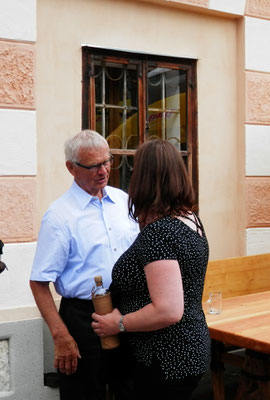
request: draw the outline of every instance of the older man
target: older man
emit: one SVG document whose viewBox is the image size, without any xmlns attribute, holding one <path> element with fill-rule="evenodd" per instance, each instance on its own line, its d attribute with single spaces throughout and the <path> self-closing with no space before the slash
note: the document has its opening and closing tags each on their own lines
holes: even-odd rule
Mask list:
<svg viewBox="0 0 270 400">
<path fill-rule="evenodd" d="M 112 161 L 107 141 L 95 131 L 84 130 L 65 143 L 66 167 L 73 176 L 74 180 L 69 190 L 51 204 L 42 220 L 30 281 L 31 288 L 38 307 L 51 332 L 54 341 L 55 351 L 54 365 L 60 372 L 60 400 L 95 400 L 104 398 L 104 386 L 100 376 L 100 340 L 92 330 L 90 317 L 93 310 L 91 295 L 95 275 L 102 275 L 105 287 L 110 285 L 112 267 L 121 254 L 132 244 L 140 228 L 128 216 L 127 193 L 107 185 Z M 62 296 L 59 313 L 57 311 L 48 283 L 53 282 L 57 293 Z"/>
</svg>

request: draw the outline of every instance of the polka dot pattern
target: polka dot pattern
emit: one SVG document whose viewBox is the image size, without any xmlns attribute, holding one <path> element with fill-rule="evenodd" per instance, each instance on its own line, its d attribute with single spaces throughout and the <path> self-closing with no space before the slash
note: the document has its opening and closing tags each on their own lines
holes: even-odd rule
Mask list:
<svg viewBox="0 0 270 400">
<path fill-rule="evenodd" d="M 178 218 L 165 217 L 148 225 L 142 230 L 133 244 L 119 259 L 112 270 L 112 291 L 115 305 L 123 315 L 136 311 L 151 302 L 147 286 L 144 268 L 149 263 L 157 260 L 172 259 L 178 260 L 181 271 L 184 293 L 184 313 L 182 319 L 177 323 L 168 327 L 154 331 L 142 332 L 132 332 L 126 333 L 137 361 L 149 366 L 153 357 L 157 358 L 166 379 L 180 379 L 191 375 L 195 376 L 205 371 L 208 366 L 210 354 L 210 338 L 201 303 L 205 276 L 208 259 L 208 243 L 204 231 L 202 237 Z"/>
</svg>

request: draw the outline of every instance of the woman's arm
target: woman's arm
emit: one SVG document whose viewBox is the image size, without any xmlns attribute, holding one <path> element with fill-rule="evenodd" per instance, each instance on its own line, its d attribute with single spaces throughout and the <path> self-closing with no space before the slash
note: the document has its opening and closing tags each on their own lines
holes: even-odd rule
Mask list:
<svg viewBox="0 0 270 400">
<path fill-rule="evenodd" d="M 123 323 L 127 331 L 151 331 L 166 327 L 179 321 L 182 317 L 184 309 L 183 288 L 181 274 L 178 261 L 174 260 L 160 260 L 148 264 L 145 268 L 145 272 L 149 291 L 152 302 L 141 309 L 135 312 L 127 314 L 123 317 Z M 114 310 L 113 312 L 104 316 L 100 316 L 95 313 L 92 316 L 96 322 L 92 323 L 93 328 L 99 336 L 104 336 L 119 333 L 119 326 L 120 314 L 118 310 Z"/>
</svg>

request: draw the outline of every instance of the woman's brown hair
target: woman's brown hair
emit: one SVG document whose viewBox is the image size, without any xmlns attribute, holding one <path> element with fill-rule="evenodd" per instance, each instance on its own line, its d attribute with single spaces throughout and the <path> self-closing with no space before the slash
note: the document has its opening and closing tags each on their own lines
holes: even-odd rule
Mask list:
<svg viewBox="0 0 270 400">
<path fill-rule="evenodd" d="M 134 160 L 134 168 L 131 179 L 129 190 L 129 213 L 132 218 L 143 224 L 149 219 L 157 219 L 169 215 L 174 217 L 195 209 L 195 201 L 194 192 L 183 160 L 180 152 L 169 142 L 165 140 L 154 140 L 146 142 L 140 146 L 136 152 Z"/>
</svg>

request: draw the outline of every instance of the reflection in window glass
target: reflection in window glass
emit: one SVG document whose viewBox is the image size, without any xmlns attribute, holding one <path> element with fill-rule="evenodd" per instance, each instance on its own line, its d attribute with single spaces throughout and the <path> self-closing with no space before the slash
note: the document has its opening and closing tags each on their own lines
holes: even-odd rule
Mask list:
<svg viewBox="0 0 270 400">
<path fill-rule="evenodd" d="M 123 104 L 123 97 L 124 75 L 124 70 L 122 65 L 120 64 L 114 64 L 112 68 L 106 65 L 104 66 L 105 74 L 105 102 L 106 104 L 117 105 Z"/>
<path fill-rule="evenodd" d="M 135 66 L 128 66 L 127 71 L 127 105 L 130 106 L 137 108 L 138 106 L 138 86 L 137 71 Z"/>
<path fill-rule="evenodd" d="M 152 137 L 157 137 L 168 140 L 172 140 L 179 150 L 187 150 L 187 142 L 186 105 L 186 73 L 183 71 L 157 67 L 159 68 L 149 68 L 148 77 L 148 117 L 147 119 L 148 135 Z"/>
<path fill-rule="evenodd" d="M 125 191 L 126 191 L 127 193 L 130 180 L 132 174 L 133 164 L 133 160 L 134 160 L 133 156 L 122 155 L 115 155 L 113 164 L 111 168 L 110 178 L 109 181 L 109 185 L 120 187 Z"/>
<path fill-rule="evenodd" d="M 96 109 L 96 130 L 107 139 L 111 148 L 126 149 L 135 149 L 138 145 L 139 141 L 138 130 L 138 83 L 136 66 L 116 63 L 112 63 L 95 61 L 95 89 L 96 101 L 95 105 Z"/>
<path fill-rule="evenodd" d="M 83 46 L 83 59 L 82 124 L 83 128 L 96 129 L 108 142 L 114 157 L 114 164 L 111 170 L 110 184 L 117 187 L 127 190 L 132 168 L 132 162 L 137 146 L 146 140 L 161 138 L 168 140 L 181 152 L 196 190 L 198 186 L 197 137 L 196 73 L 196 61 L 178 58 L 158 56 L 92 48 Z"/>
</svg>

